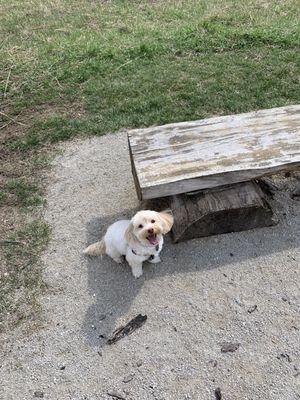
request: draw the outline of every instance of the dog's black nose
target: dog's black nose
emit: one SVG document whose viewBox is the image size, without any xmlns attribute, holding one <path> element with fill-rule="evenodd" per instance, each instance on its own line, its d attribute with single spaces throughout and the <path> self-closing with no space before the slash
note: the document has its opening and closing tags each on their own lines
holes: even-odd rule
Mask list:
<svg viewBox="0 0 300 400">
<path fill-rule="evenodd" d="M 148 233 L 153 234 L 154 230 L 152 229 L 148 229 Z"/>
</svg>

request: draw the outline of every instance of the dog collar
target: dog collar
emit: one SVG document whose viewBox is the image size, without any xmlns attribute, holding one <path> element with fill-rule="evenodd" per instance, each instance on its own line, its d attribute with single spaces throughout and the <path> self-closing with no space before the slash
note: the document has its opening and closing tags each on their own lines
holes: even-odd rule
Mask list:
<svg viewBox="0 0 300 400">
<path fill-rule="evenodd" d="M 133 254 L 140 256 L 146 256 L 141 254 L 136 253 L 134 249 L 131 249 Z M 154 255 L 150 255 L 148 259 L 150 260 L 154 259 Z M 159 249 L 159 245 L 156 245 L 155 248 L 156 251 L 160 250 Z"/>
</svg>

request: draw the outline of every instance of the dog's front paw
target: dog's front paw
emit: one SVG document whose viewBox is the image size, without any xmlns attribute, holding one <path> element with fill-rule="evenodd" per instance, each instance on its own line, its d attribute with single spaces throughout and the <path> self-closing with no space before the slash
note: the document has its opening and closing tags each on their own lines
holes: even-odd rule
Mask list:
<svg viewBox="0 0 300 400">
<path fill-rule="evenodd" d="M 161 263 L 161 260 L 159 256 L 155 256 L 153 259 L 149 259 L 149 262 L 155 264 L 159 263 L 160 261 Z"/>
<path fill-rule="evenodd" d="M 123 261 L 122 257 L 114 257 L 113 259 L 116 263 L 121 264 Z"/>
<path fill-rule="evenodd" d="M 135 278 L 139 278 L 142 274 L 142 266 L 135 266 L 130 268 L 132 268 L 132 273 Z"/>
</svg>

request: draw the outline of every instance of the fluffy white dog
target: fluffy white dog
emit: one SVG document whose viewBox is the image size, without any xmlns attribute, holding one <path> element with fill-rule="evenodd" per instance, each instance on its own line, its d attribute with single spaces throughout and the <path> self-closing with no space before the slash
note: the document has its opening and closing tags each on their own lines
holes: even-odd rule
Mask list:
<svg viewBox="0 0 300 400">
<path fill-rule="evenodd" d="M 109 226 L 105 235 L 100 242 L 95 243 L 89 246 L 84 250 L 84 254 L 91 255 L 101 255 L 105 253 L 118 263 L 122 263 L 122 256 L 125 256 L 128 263 L 131 266 L 133 275 L 137 278 L 142 275 L 142 263 L 147 260 L 152 263 L 157 263 L 161 261 L 159 255 L 163 245 L 163 235 L 167 233 L 171 230 L 173 223 L 173 217 L 170 212 L 166 211 L 162 212 L 158 212 L 147 210 L 145 211 L 140 211 L 130 220 L 120 220 Z"/>
</svg>

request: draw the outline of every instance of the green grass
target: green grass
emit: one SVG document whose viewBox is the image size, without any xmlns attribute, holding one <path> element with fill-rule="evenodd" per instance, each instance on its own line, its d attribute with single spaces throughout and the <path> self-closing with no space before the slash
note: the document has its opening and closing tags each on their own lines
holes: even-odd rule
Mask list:
<svg viewBox="0 0 300 400">
<path fill-rule="evenodd" d="M 7 237 L 5 241 L 0 242 L 6 261 L 5 269 L 2 273 L 0 289 L 0 331 L 13 324 L 18 324 L 32 316 L 34 320 L 34 314 L 37 310 L 36 297 L 45 287 L 42 277 L 42 271 L 39 259 L 40 252 L 45 248 L 49 238 L 49 228 L 43 220 L 37 219 L 24 225 L 23 228 L 17 231 L 12 235 Z"/>
<path fill-rule="evenodd" d="M 4 39 L 2 43 L 2 90 L 4 90 L 10 73 L 5 100 L 10 107 L 10 117 L 24 115 L 43 104 L 54 111 L 49 115 L 34 119 L 24 137 L 9 137 L 5 143 L 11 149 L 27 149 L 39 147 L 48 142 L 55 142 L 68 139 L 76 135 L 101 134 L 125 128 L 200 118 L 217 114 L 235 113 L 256 109 L 284 105 L 299 102 L 299 9 L 297 1 L 223 1 L 217 2 L 195 1 L 158 1 L 154 2 L 126 1 L 101 2 L 71 1 L 28 1 L 20 2 L 13 0 L 3 3 L 0 24 Z M 83 113 L 72 114 L 73 104 L 80 104 Z"/>
<path fill-rule="evenodd" d="M 0 205 L 2 198 L 2 202 L 7 201 L 8 197 L 10 197 L 10 201 L 22 207 L 28 207 L 35 206 L 43 204 L 43 198 L 38 194 L 40 191 L 39 187 L 35 184 L 28 182 L 23 178 L 18 178 L 14 179 L 8 179 L 4 185 L 3 184 L 3 189 L 0 193 Z"/>
<path fill-rule="evenodd" d="M 53 1 L 29 0 L 1 0 L 0 5 L 0 97 L 1 101 L 0 130 L 0 213 L 4 221 L 0 228 L 0 239 L 6 240 L 11 234 L 11 228 L 15 227 L 17 238 L 25 234 L 28 245 L 5 245 L 3 259 L 11 274 L 5 286 L 3 313 L 19 313 L 21 303 L 25 304 L 30 290 L 30 274 L 40 276 L 38 254 L 42 247 L 39 243 L 39 235 L 46 238 L 45 230 L 37 228 L 28 231 L 28 222 L 33 218 L 39 220 L 42 201 L 41 179 L 52 144 L 79 136 L 98 135 L 123 129 L 188 120 L 299 103 L 300 97 L 299 78 L 300 50 L 299 4 L 297 0 L 272 0 L 169 1 L 111 1 L 57 0 Z M 25 280 L 21 264 L 28 273 Z M 20 266 L 13 270 L 14 261 Z"/>
</svg>

